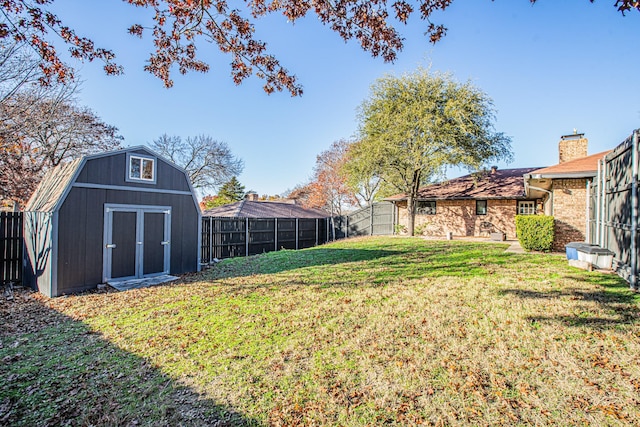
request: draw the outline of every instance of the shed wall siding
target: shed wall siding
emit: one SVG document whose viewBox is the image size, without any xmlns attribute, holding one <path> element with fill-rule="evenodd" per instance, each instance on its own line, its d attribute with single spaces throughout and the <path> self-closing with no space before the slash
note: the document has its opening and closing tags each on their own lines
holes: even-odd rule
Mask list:
<svg viewBox="0 0 640 427">
<path fill-rule="evenodd" d="M 26 265 L 24 269 L 24 280 L 26 284 L 35 288 L 40 292 L 47 296 L 51 297 L 52 273 L 52 261 L 54 249 L 52 245 L 53 219 L 53 214 L 46 212 L 25 212 L 24 217 L 24 226 Z"/>
<path fill-rule="evenodd" d="M 184 173 L 180 170 L 160 159 L 156 159 L 157 168 L 156 171 L 157 178 L 155 183 L 149 183 L 127 182 L 125 178 L 128 171 L 128 166 L 126 163 L 126 151 L 120 154 L 92 159 L 88 159 L 83 169 L 77 177 L 76 182 L 83 183 L 144 188 L 151 188 L 169 190 L 191 192 Z M 132 154 L 138 153 L 150 156 L 146 151 L 131 151 Z"/>
<path fill-rule="evenodd" d="M 553 179 L 553 215 L 555 219 L 555 231 L 554 250 L 564 251 L 566 243 L 585 241 L 587 192 L 586 187 L 587 183 L 587 179 Z"/>
<path fill-rule="evenodd" d="M 436 200 L 436 215 L 416 215 L 415 227 L 424 227 L 423 235 L 434 237 L 445 237 L 447 232 L 452 232 L 454 236 L 477 237 L 488 237 L 491 232 L 505 232 L 508 239 L 515 239 L 515 217 L 517 210 L 517 201 L 512 199 L 505 200 L 487 200 L 487 215 L 476 215 L 476 200 Z M 399 212 L 399 224 L 406 227 L 408 223 L 407 201 L 398 202 Z"/>
<path fill-rule="evenodd" d="M 104 207 L 105 203 L 137 205 L 171 206 L 171 244 L 170 273 L 175 274 L 196 271 L 198 266 L 198 233 L 199 217 L 191 195 L 182 195 L 100 189 L 72 188 L 60 211 L 59 224 L 58 289 L 58 294 L 75 292 L 91 288 L 102 281 L 103 253 Z"/>
</svg>

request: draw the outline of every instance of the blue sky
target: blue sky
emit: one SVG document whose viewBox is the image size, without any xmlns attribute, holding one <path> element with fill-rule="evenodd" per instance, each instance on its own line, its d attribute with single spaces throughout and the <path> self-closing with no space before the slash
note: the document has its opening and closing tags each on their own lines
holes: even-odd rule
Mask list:
<svg viewBox="0 0 640 427">
<path fill-rule="evenodd" d="M 184 137 L 205 134 L 228 143 L 235 155 L 245 160 L 245 170 L 239 178 L 246 188 L 262 194 L 279 194 L 309 179 L 317 154 L 328 148 L 333 141 L 353 136 L 357 130 L 357 108 L 368 95 L 371 83 L 383 75 L 410 72 L 421 66 L 452 73 L 459 81 L 470 80 L 492 97 L 497 113 L 496 129 L 511 137 L 515 161 L 498 167 L 548 166 L 557 163 L 557 144 L 559 137 L 576 129 L 588 137 L 590 154 L 613 148 L 640 125 L 640 56 L 638 52 L 640 13 L 631 13 L 624 17 L 614 9 L 612 0 L 541 0 L 533 6 L 526 0 L 456 0 L 448 10 L 433 17 L 448 27 L 448 35 L 434 46 L 423 35 L 426 24 L 417 18 L 401 29 L 406 45 L 395 63 L 389 65 L 361 50 L 355 41 L 346 43 L 312 15 L 292 25 L 279 15 L 256 21 L 256 31 L 286 68 L 295 73 L 304 87 L 304 95 L 295 99 L 287 93 L 264 94 L 261 80 L 253 77 L 238 87 L 229 78 L 229 57 L 219 54 L 214 46 L 201 42 L 199 51 L 211 66 L 210 73 L 174 74 L 175 87 L 165 90 L 161 81 L 141 70 L 153 46 L 150 37 L 139 39 L 128 35 L 126 29 L 133 23 L 149 23 L 148 13 L 116 0 L 98 1 L 57 0 L 54 9 L 63 21 L 101 46 L 116 51 L 117 62 L 125 67 L 125 76 L 105 76 L 99 63 L 76 64 L 84 83 L 78 100 L 93 109 L 104 121 L 119 128 L 126 145 L 145 145 L 164 133 Z M 450 178 L 466 172 L 449 170 Z"/>
</svg>

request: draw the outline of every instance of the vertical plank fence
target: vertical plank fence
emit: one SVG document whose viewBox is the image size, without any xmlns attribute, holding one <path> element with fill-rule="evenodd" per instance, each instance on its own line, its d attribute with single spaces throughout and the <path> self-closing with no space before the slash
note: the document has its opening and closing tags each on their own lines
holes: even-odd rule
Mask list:
<svg viewBox="0 0 640 427">
<path fill-rule="evenodd" d="M 3 285 L 9 282 L 22 282 L 23 258 L 23 216 L 22 212 L 0 212 L 0 284 Z"/>
<path fill-rule="evenodd" d="M 611 250 L 614 254 L 614 267 L 621 276 L 628 280 L 632 289 L 639 290 L 638 282 L 640 257 L 639 251 L 640 245 L 640 238 L 638 222 L 639 212 L 639 206 L 638 199 L 640 195 L 638 190 L 639 180 L 638 175 L 640 130 L 635 130 L 633 134 L 606 156 L 599 164 L 598 175 L 591 186 L 589 194 L 590 200 L 588 236 L 589 242 Z"/>
<path fill-rule="evenodd" d="M 202 217 L 202 236 L 201 259 L 202 264 L 210 264 L 215 259 L 220 259 L 252 255 L 284 249 L 303 249 L 326 243 L 329 239 L 327 229 L 329 222 L 329 218 L 242 218 Z"/>
</svg>

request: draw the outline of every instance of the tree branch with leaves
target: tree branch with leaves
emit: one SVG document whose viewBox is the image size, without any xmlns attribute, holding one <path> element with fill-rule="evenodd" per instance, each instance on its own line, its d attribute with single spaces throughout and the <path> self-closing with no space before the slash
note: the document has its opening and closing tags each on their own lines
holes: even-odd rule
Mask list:
<svg viewBox="0 0 640 427">
<path fill-rule="evenodd" d="M 426 23 L 425 37 L 434 44 L 446 35 L 448 29 L 434 21 L 434 16 L 447 10 L 454 0 L 307 0 L 246 0 L 233 3 L 225 0 L 121 0 L 134 6 L 154 11 L 152 22 L 134 24 L 128 30 L 130 34 L 141 37 L 150 32 L 155 50 L 150 55 L 144 69 L 160 79 L 167 88 L 173 85 L 172 73 L 175 67 L 180 74 L 209 71 L 210 65 L 198 56 L 198 47 L 203 41 L 217 45 L 220 51 L 231 56 L 231 77 L 237 85 L 253 74 L 264 80 L 264 92 L 287 91 L 293 96 L 301 95 L 303 90 L 295 75 L 289 72 L 267 48 L 267 44 L 257 38 L 255 26 L 261 17 L 279 13 L 291 23 L 310 14 L 315 14 L 319 20 L 346 41 L 355 40 L 374 57 L 382 57 L 385 62 L 393 62 L 403 47 L 403 39 L 397 27 L 406 24 L 414 14 Z M 73 69 L 61 59 L 54 45 L 54 39 L 59 39 L 66 44 L 72 57 L 84 61 L 101 61 L 106 74 L 115 75 L 123 73 L 122 67 L 115 62 L 115 53 L 111 50 L 95 46 L 91 39 L 77 34 L 50 10 L 56 0 L 5 0 L 0 3 L 0 39 L 27 43 L 40 56 L 41 82 L 49 85 L 53 80 L 65 82 L 73 78 Z M 613 5 L 623 14 L 632 11 L 640 11 L 640 2 L 633 0 L 617 0 Z"/>
</svg>

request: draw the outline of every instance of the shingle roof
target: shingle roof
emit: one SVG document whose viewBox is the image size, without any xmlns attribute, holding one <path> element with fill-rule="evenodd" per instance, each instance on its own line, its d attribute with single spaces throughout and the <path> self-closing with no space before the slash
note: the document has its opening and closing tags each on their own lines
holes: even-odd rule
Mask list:
<svg viewBox="0 0 640 427">
<path fill-rule="evenodd" d="M 564 175 L 568 175 L 573 177 L 580 176 L 586 177 L 591 176 L 596 176 L 597 172 L 597 162 L 612 150 L 602 152 L 591 155 L 544 168 L 533 171 L 529 174 L 537 178 L 547 178 L 560 177 Z"/>
<path fill-rule="evenodd" d="M 458 199 L 512 199 L 525 198 L 524 175 L 530 173 L 539 168 L 519 168 L 517 169 L 499 169 L 494 172 L 488 172 L 474 173 L 421 188 L 418 193 L 418 199 L 430 200 L 445 199 L 453 200 Z M 399 194 L 385 199 L 391 201 L 407 200 L 406 194 Z"/>
<path fill-rule="evenodd" d="M 36 211 L 47 212 L 51 212 L 55 210 L 60 199 L 73 179 L 78 168 L 82 162 L 82 158 L 77 158 L 67 163 L 59 165 L 48 172 L 38 186 L 26 205 L 24 210 L 28 212 Z"/>
<path fill-rule="evenodd" d="M 288 203 L 261 201 L 253 201 L 243 200 L 237 202 L 206 210 L 201 214 L 204 216 L 223 217 L 276 218 L 324 218 L 330 216 L 327 212 L 320 210 L 304 208 L 298 205 Z"/>
</svg>

